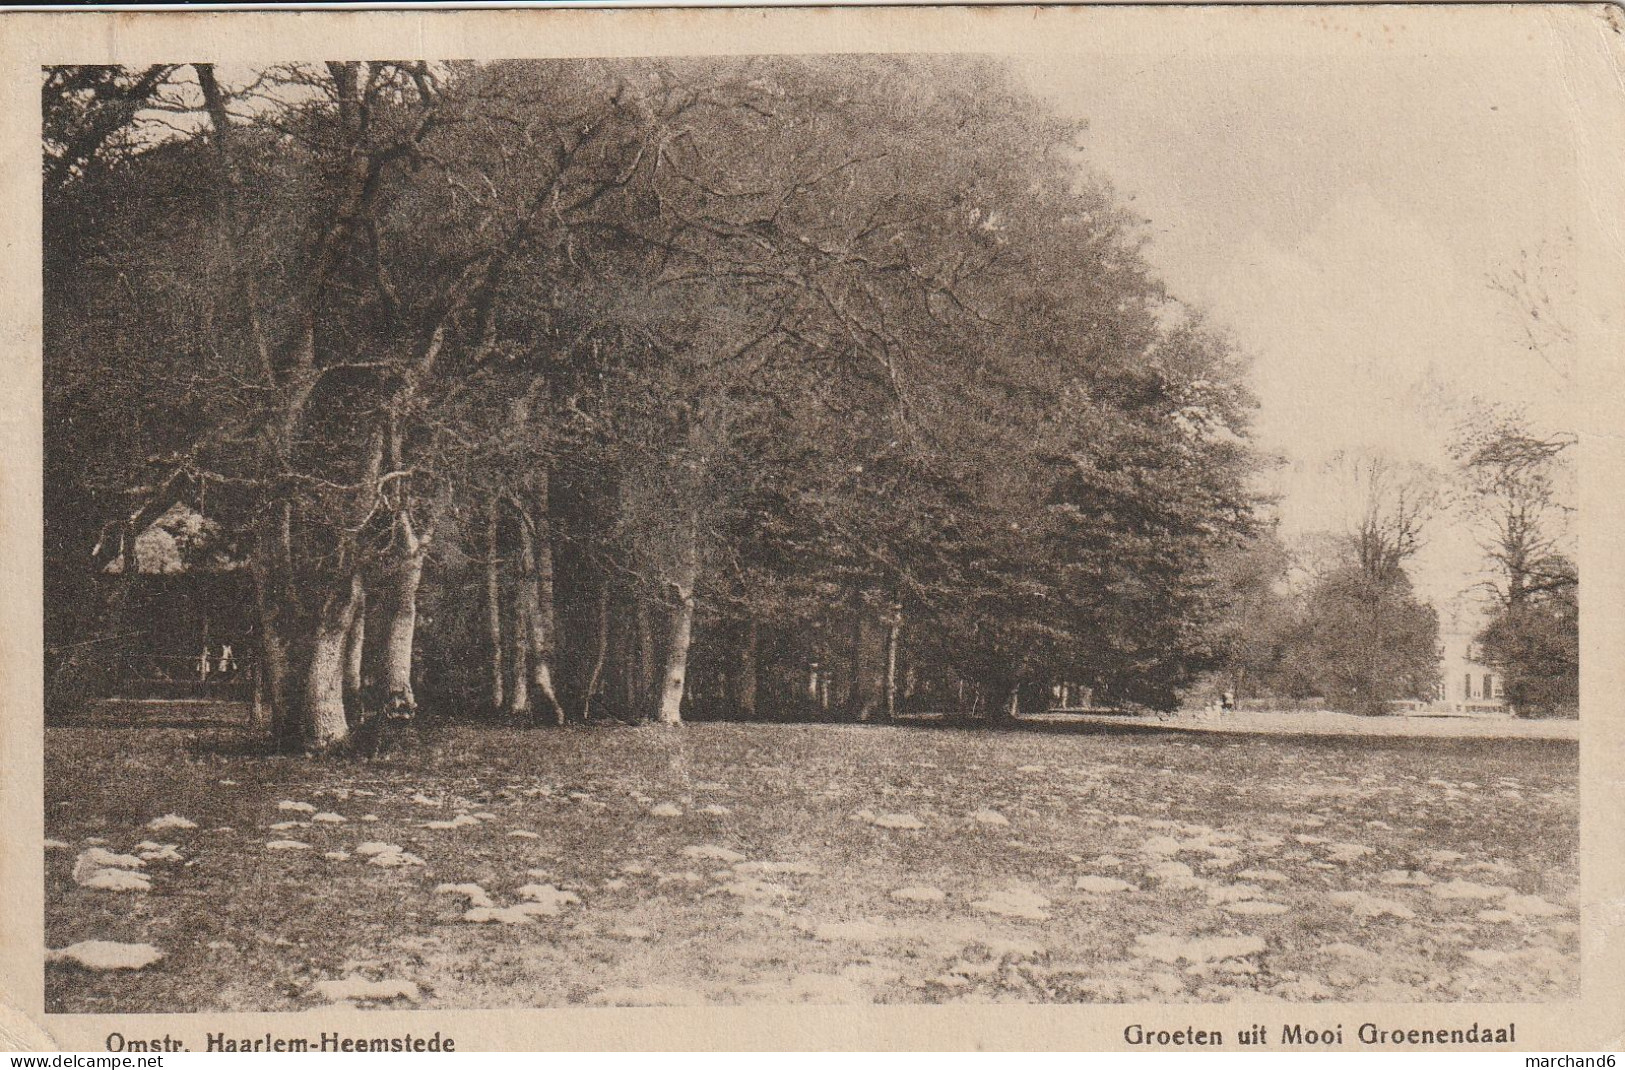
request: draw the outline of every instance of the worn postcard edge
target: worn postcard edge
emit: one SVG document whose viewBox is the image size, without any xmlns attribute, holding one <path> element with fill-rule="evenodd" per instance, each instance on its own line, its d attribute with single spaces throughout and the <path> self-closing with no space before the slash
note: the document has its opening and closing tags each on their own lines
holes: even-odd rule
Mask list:
<svg viewBox="0 0 1625 1070">
<path fill-rule="evenodd" d="M 1601 4 L 1468 7 L 896 7 L 345 12 L 8 13 L 0 21 L 0 184 L 3 188 L 0 343 L 0 825 L 0 1048 L 100 1051 L 113 1031 L 132 1038 L 174 1036 L 202 1051 L 205 1033 L 306 1035 L 313 1027 L 363 1037 L 439 1030 L 467 1050 L 588 1049 L 1122 1049 L 1128 1023 L 1237 1030 L 1254 1021 L 1344 1027 L 1347 1048 L 1362 1021 L 1409 1028 L 1516 1022 L 1521 1050 L 1618 1050 L 1625 1038 L 1625 763 L 1625 659 L 1625 456 L 1625 380 L 1625 85 L 1620 8 Z M 43 815 L 39 86 L 41 64 L 209 60 L 226 62 L 402 56 L 432 58 L 912 51 L 1174 55 L 1362 56 L 1393 48 L 1494 58 L 1530 46 L 1559 55 L 1565 77 L 1552 87 L 1578 130 L 1583 410 L 1580 467 L 1582 594 L 1582 987 L 1580 999 L 1529 1005 L 1445 1004 L 992 1005 L 836 1007 L 792 1006 L 494 1011 L 336 1011 L 279 1014 L 47 1015 L 43 1013 Z"/>
</svg>

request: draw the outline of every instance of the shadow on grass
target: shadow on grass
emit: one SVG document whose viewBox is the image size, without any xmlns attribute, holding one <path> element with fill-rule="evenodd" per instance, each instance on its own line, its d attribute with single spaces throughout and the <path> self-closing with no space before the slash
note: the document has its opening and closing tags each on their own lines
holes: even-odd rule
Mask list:
<svg viewBox="0 0 1625 1070">
<path fill-rule="evenodd" d="M 1317 750 L 1424 751 L 1454 755 L 1515 751 L 1534 753 L 1552 746 L 1578 748 L 1575 739 L 1408 735 L 1329 731 L 1259 731 L 1205 727 L 1199 731 L 1179 723 L 1126 714 L 1068 718 L 1057 717 L 993 719 L 952 714 L 903 714 L 890 721 L 857 722 L 821 711 L 822 717 L 795 709 L 782 717 L 695 717 L 688 726 L 830 727 L 834 728 L 1036 736 L 1174 740 L 1196 747 L 1215 748 L 1262 741 Z M 264 725 L 249 724 L 243 705 L 222 703 L 185 707 L 99 707 L 48 720 L 47 728 L 102 731 L 174 731 L 185 735 L 184 749 L 191 755 L 230 758 L 264 758 L 298 756 L 274 748 Z M 344 761 L 401 758 L 432 751 L 451 732 L 482 731 L 566 733 L 640 730 L 671 732 L 672 727 L 605 717 L 561 727 L 477 716 L 437 716 L 430 714 L 379 749 L 366 743 L 315 756 L 318 760 Z"/>
</svg>

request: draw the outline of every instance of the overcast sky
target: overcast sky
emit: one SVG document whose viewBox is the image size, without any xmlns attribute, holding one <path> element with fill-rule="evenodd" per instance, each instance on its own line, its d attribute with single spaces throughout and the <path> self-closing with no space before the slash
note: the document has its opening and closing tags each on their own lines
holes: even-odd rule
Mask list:
<svg viewBox="0 0 1625 1070">
<path fill-rule="evenodd" d="M 1572 428 L 1572 388 L 1565 370 L 1573 355 L 1554 346 L 1543 358 L 1530 351 L 1523 316 L 1488 281 L 1527 262 L 1543 269 L 1548 289 L 1560 303 L 1572 284 L 1576 181 L 1573 119 L 1561 106 L 1560 71 L 1533 47 L 1519 54 L 1469 58 L 1412 54 L 1358 58 L 1088 56 L 1023 60 L 1020 69 L 1067 114 L 1088 119 L 1088 157 L 1147 222 L 1150 258 L 1180 298 L 1205 310 L 1253 358 L 1261 443 L 1290 461 L 1274 478 L 1286 535 L 1335 526 L 1346 495 L 1321 469 L 1335 451 L 1377 450 L 1400 460 L 1439 463 L 1456 407 L 1472 397 L 1522 404 L 1546 428 Z M 1439 606 L 1475 578 L 1477 551 L 1458 525 L 1441 519 L 1413 572 L 1420 588 Z"/>
</svg>

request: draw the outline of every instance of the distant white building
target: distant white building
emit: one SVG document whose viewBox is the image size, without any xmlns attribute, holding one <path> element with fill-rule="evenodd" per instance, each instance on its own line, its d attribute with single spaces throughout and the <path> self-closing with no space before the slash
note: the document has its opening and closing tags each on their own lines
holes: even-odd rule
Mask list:
<svg viewBox="0 0 1625 1070">
<path fill-rule="evenodd" d="M 1461 711 L 1507 711 L 1503 678 L 1497 670 L 1483 663 L 1473 632 L 1459 629 L 1441 630 L 1441 676 L 1436 702 L 1446 708 Z"/>
</svg>

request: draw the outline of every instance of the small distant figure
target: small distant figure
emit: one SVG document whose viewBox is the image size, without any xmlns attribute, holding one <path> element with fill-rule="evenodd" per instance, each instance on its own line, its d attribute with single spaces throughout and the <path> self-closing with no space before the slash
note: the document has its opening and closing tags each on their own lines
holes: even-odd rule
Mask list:
<svg viewBox="0 0 1625 1070">
<path fill-rule="evenodd" d="M 198 656 L 197 663 L 197 668 L 200 681 L 206 681 L 210 674 L 213 662 L 209 648 L 205 646 Z"/>
<path fill-rule="evenodd" d="M 1221 711 L 1233 711 L 1235 708 L 1235 693 L 1231 690 L 1227 690 L 1222 693 L 1220 707 Z"/>
<path fill-rule="evenodd" d="M 225 676 L 235 675 L 238 667 L 231 644 L 222 644 L 217 663 L 217 670 L 220 675 Z"/>
</svg>

